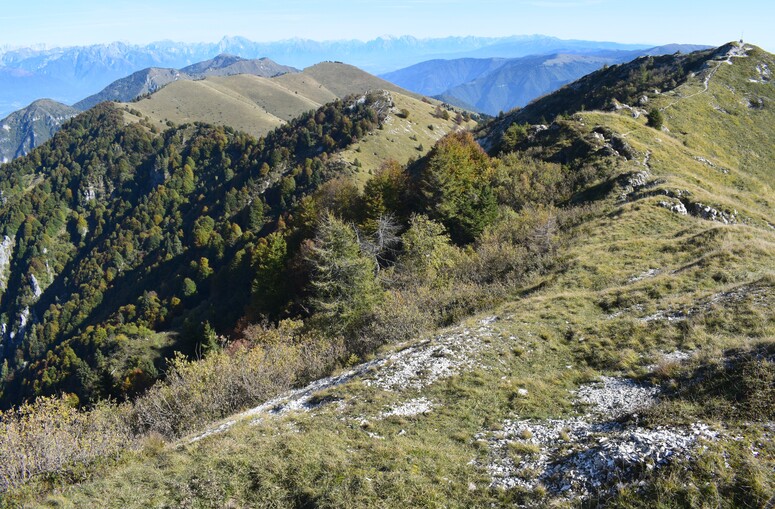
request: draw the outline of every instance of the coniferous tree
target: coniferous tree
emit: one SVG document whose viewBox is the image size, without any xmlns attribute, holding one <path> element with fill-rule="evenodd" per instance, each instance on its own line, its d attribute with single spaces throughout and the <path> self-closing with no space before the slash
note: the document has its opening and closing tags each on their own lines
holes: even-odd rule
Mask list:
<svg viewBox="0 0 775 509">
<path fill-rule="evenodd" d="M 358 240 L 358 236 L 354 227 L 329 214 L 320 221 L 310 255 L 312 270 L 311 288 L 313 293 L 310 303 L 319 316 L 332 331 L 338 333 L 345 330 L 378 303 L 383 293 L 376 278 L 376 264 L 373 258 L 362 252 Z"/>
<path fill-rule="evenodd" d="M 648 121 L 647 120 L 647 125 L 656 129 L 661 129 L 663 125 L 664 121 L 664 117 L 662 113 L 659 109 L 655 108 L 649 112 L 647 117 Z"/>
</svg>

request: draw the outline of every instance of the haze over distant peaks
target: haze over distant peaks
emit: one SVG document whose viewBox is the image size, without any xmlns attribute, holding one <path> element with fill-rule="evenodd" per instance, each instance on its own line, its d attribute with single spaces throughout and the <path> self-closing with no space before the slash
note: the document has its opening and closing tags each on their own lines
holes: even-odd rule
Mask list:
<svg viewBox="0 0 775 509">
<path fill-rule="evenodd" d="M 183 69 L 161 68 L 154 67 L 141 70 L 114 82 L 98 93 L 76 103 L 74 107 L 84 110 L 106 100 L 122 102 L 131 101 L 138 97 L 155 92 L 166 85 L 175 81 L 184 80 L 202 79 L 209 76 L 227 76 L 239 74 L 247 74 L 264 77 L 272 77 L 291 72 L 299 72 L 295 68 L 278 64 L 267 58 L 255 59 L 245 59 L 238 56 L 226 54 L 221 54 L 211 59 L 184 67 Z"/>
<path fill-rule="evenodd" d="M 446 102 L 472 110 L 493 115 L 525 105 L 531 101 L 604 66 L 628 61 L 642 55 L 664 55 L 678 52 L 685 53 L 707 48 L 707 46 L 673 44 L 639 50 L 621 50 L 593 49 L 544 53 L 517 58 L 469 58 L 446 60 L 431 60 L 382 75 L 382 77 L 407 89 L 423 94 L 434 96 Z"/>
<path fill-rule="evenodd" d="M 0 118 L 43 96 L 62 102 L 71 104 L 99 91 L 114 81 L 146 68 L 154 67 L 179 69 L 226 53 L 248 59 L 266 57 L 289 66 L 303 68 L 325 60 L 343 61 L 373 73 L 387 72 L 433 58 L 458 58 L 476 56 L 520 57 L 531 54 L 562 51 L 574 52 L 595 49 L 637 49 L 645 46 L 589 41 L 571 41 L 538 35 L 505 37 L 453 37 L 422 39 L 409 36 L 379 38 L 365 42 L 356 40 L 322 41 L 295 39 L 272 42 L 254 42 L 242 37 L 226 37 L 215 43 L 183 43 L 171 41 L 161 41 L 142 46 L 117 42 L 90 46 L 55 48 L 24 48 L 0 51 Z"/>
</svg>

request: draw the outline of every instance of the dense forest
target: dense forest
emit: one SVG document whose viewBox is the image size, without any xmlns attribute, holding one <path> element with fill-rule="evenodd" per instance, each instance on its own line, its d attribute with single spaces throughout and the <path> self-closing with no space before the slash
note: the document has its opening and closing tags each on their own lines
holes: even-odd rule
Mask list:
<svg viewBox="0 0 775 509">
<path fill-rule="evenodd" d="M 261 138 L 202 124 L 174 126 L 163 132 L 144 122 L 125 125 L 123 115 L 133 115 L 105 103 L 70 121 L 50 143 L 5 167 L 1 185 L 4 201 L 0 214 L 9 259 L 0 309 L 4 321 L 2 401 L 6 407 L 36 396 L 68 393 L 85 406 L 106 398 L 123 399 L 142 392 L 164 373 L 175 350 L 197 358 L 238 338 L 249 325 L 298 318 L 327 338 L 344 340 L 346 355 L 363 355 L 382 343 L 451 321 L 491 302 L 493 293 L 487 287 L 540 270 L 553 251 L 559 225 L 554 205 L 567 202 L 575 191 L 611 170 L 606 164 L 576 168 L 516 155 L 493 159 L 466 133 L 444 137 L 426 157 L 404 168 L 389 160 L 361 189 L 349 175 L 358 169 L 334 162 L 330 155 L 379 128 L 392 104 L 389 94 L 375 93 L 326 105 Z M 443 295 L 446 278 L 459 280 L 472 294 Z M 539 207 L 516 221 L 512 216 Z"/>
<path fill-rule="evenodd" d="M 182 125 L 160 133 L 143 123 L 124 125 L 123 112 L 105 103 L 70 121 L 49 144 L 4 167 L 0 187 L 4 201 L 0 212 L 6 259 L 12 260 L 6 268 L 1 306 L 5 333 L 2 344 L 5 405 L 33 396 L 65 391 L 77 394 L 84 404 L 102 397 L 135 394 L 155 378 L 168 345 L 192 355 L 213 329 L 223 331 L 233 327 L 249 306 L 251 316 L 278 316 L 285 306 L 281 296 L 269 299 L 254 280 L 270 233 L 278 231 L 281 238 L 303 197 L 345 170 L 329 163 L 327 156 L 378 127 L 390 98 L 377 94 L 359 102 L 336 102 L 310 113 L 258 140 L 230 129 L 199 125 Z M 175 331 L 176 338 L 155 337 L 152 331 Z"/>
</svg>

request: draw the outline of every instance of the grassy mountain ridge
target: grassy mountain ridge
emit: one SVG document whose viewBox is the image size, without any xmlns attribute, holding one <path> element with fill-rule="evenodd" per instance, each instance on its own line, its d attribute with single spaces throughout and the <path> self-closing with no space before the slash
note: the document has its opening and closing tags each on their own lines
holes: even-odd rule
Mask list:
<svg viewBox="0 0 775 509">
<path fill-rule="evenodd" d="M 371 91 L 388 90 L 398 106 L 390 119 L 390 130 L 377 132 L 365 140 L 364 153 L 352 151 L 345 156 L 348 165 L 358 165 L 364 173 L 376 170 L 386 159 L 393 158 L 403 163 L 428 151 L 434 142 L 463 123 L 454 112 L 441 115 L 438 102 L 429 100 L 400 88 L 350 65 L 333 62 L 324 62 L 295 73 L 287 73 L 269 78 L 241 75 L 222 77 L 213 76 L 203 80 L 175 82 L 142 100 L 120 106 L 135 113 L 124 115 L 129 123 L 147 118 L 152 125 L 165 126 L 168 121 L 178 124 L 193 122 L 203 122 L 232 127 L 256 136 L 261 136 L 303 113 L 350 94 L 366 94 Z M 401 110 L 405 110 L 408 117 L 403 119 Z"/>
<path fill-rule="evenodd" d="M 152 123 L 164 124 L 168 121 L 182 123 L 198 121 L 231 126 L 252 134 L 259 136 L 307 111 L 350 94 L 363 94 L 373 90 L 389 90 L 401 93 L 405 91 L 354 67 L 336 63 L 323 63 L 306 69 L 300 73 L 288 73 L 271 77 L 261 77 L 243 74 L 232 76 L 214 76 L 201 80 L 174 83 L 147 98 L 125 106 L 139 112 L 142 117 L 148 117 Z"/>
<path fill-rule="evenodd" d="M 386 167 L 358 191 L 346 180 L 335 180 L 295 218 L 310 217 L 318 207 L 328 208 L 306 248 L 313 268 L 310 304 L 319 320 L 341 317 L 380 296 L 371 284 L 378 280 L 385 298 L 367 318 L 371 325 L 394 317 L 388 336 L 408 342 L 390 345 L 362 364 L 354 357 L 334 376 L 270 400 L 241 414 L 218 413 L 214 423 L 200 428 L 201 409 L 221 397 L 228 378 L 212 378 L 233 361 L 251 359 L 238 345 L 257 341 L 257 356 L 284 336 L 291 346 L 301 324 L 288 322 L 240 336 L 229 348 L 206 355 L 203 362 L 177 365 L 176 376 L 139 398 L 139 409 L 190 399 L 196 409 L 167 442 L 147 434 L 117 460 L 97 460 L 73 484 L 71 469 L 13 492 L 8 502 L 39 506 L 245 505 L 291 507 L 476 506 L 764 507 L 775 493 L 773 434 L 775 295 L 771 125 L 773 92 L 768 73 L 775 57 L 751 46 L 729 45 L 712 52 L 666 57 L 650 68 L 642 59 L 609 75 L 596 87 L 585 77 L 578 98 L 561 91 L 538 102 L 530 114 L 568 105 L 546 125 L 525 125 L 518 112 L 495 119 L 477 134 L 489 156 L 464 132 L 445 137 L 426 156 L 407 167 Z M 646 116 L 624 107 L 610 111 L 576 107 L 603 101 L 600 87 L 610 91 L 609 101 L 648 94 L 644 106 L 663 113 L 663 128 L 648 126 Z M 389 240 L 394 233 L 374 212 L 392 212 L 407 222 L 399 248 Z M 428 319 L 450 326 L 421 336 Z M 328 276 L 334 271 L 351 284 L 349 293 Z M 366 341 L 369 325 L 347 341 Z M 677 84 L 654 93 L 652 86 L 672 80 Z M 376 220 L 381 237 L 364 235 Z"/>
<path fill-rule="evenodd" d="M 297 72 L 294 68 L 278 64 L 266 58 L 250 60 L 235 56 L 222 54 L 212 59 L 196 63 L 181 69 L 152 68 L 144 69 L 112 83 L 100 92 L 74 104 L 75 108 L 85 110 L 103 101 L 126 102 L 132 101 L 142 96 L 152 94 L 168 84 L 180 80 L 193 80 L 202 79 L 209 76 L 227 76 L 245 74 L 264 77 L 271 77 L 290 72 Z"/>
<path fill-rule="evenodd" d="M 382 79 L 367 73 L 354 66 L 337 62 L 322 62 L 304 69 L 303 72 L 315 79 L 338 95 L 349 93 L 364 93 L 370 90 L 381 89 L 406 94 L 417 98 L 421 97 L 394 85 Z"/>
</svg>

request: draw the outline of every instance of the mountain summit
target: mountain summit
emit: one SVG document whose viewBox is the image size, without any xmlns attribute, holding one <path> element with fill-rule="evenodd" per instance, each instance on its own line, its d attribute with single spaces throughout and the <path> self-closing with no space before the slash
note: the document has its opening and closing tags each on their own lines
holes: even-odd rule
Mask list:
<svg viewBox="0 0 775 509">
<path fill-rule="evenodd" d="M 265 57 L 257 59 L 246 59 L 235 55 L 221 54 L 212 59 L 201 62 L 182 68 L 181 72 L 196 78 L 201 78 L 209 76 L 226 76 L 240 74 L 247 74 L 264 77 L 272 77 L 291 72 L 299 72 L 295 68 L 278 64 Z"/>
</svg>

